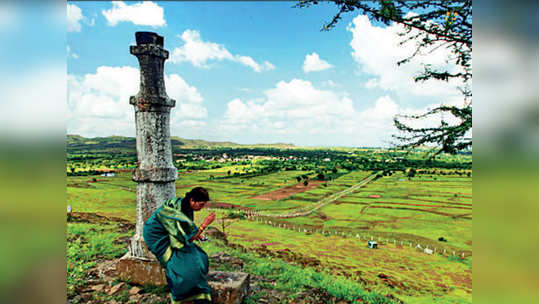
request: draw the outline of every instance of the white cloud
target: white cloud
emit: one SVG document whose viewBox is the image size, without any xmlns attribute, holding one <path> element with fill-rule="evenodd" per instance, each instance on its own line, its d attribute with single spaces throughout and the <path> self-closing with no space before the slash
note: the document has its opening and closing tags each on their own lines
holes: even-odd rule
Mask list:
<svg viewBox="0 0 539 304">
<path fill-rule="evenodd" d="M 361 112 L 360 118 L 364 120 L 371 120 L 375 121 L 380 120 L 386 120 L 391 119 L 398 113 L 399 107 L 390 97 L 386 95 L 387 96 L 383 96 L 376 100 L 374 107 L 366 109 L 365 111 Z"/>
<path fill-rule="evenodd" d="M 319 58 L 319 56 L 317 53 L 313 52 L 312 54 L 307 54 L 305 58 L 303 66 L 303 70 L 305 73 L 317 71 L 321 71 L 329 69 L 333 67 L 334 66 L 325 61 Z"/>
<path fill-rule="evenodd" d="M 397 62 L 411 55 L 416 50 L 416 45 L 413 41 L 400 45 L 398 43 L 404 39 L 397 34 L 403 30 L 401 25 L 396 24 L 384 28 L 372 25 L 367 16 L 358 15 L 346 29 L 354 35 L 350 44 L 353 50 L 352 57 L 358 64 L 359 68 L 363 73 L 372 74 L 375 78 L 366 83 L 367 88 L 379 87 L 386 90 L 394 90 L 399 93 L 406 93 L 415 95 L 438 96 L 448 97 L 460 94 L 455 87 L 461 84 L 454 80 L 447 82 L 432 80 L 425 82 L 414 82 L 413 77 L 423 70 L 423 64 L 430 64 L 434 67 L 446 67 L 453 72 L 457 67 L 453 64 L 448 64 L 447 60 L 450 53 L 448 49 L 441 47 L 424 56 L 418 55 L 409 62 L 398 67 Z"/>
<path fill-rule="evenodd" d="M 133 106 L 129 104 L 129 97 L 138 93 L 140 79 L 139 70 L 129 66 L 119 67 L 101 66 L 92 74 L 87 74 L 82 77 L 68 75 L 68 133 L 80 134 L 86 136 L 101 136 L 118 135 L 135 136 L 134 110 Z M 193 130 L 188 128 L 199 128 L 205 125 L 204 120 L 207 116 L 207 111 L 203 104 L 203 98 L 195 87 L 188 85 L 178 74 L 165 75 L 165 80 L 168 96 L 176 100 L 176 107 L 171 110 L 171 134 L 185 136 L 192 134 Z"/>
<path fill-rule="evenodd" d="M 331 91 L 316 89 L 309 81 L 294 79 L 288 82 L 282 81 L 277 83 L 275 87 L 264 92 L 264 98 L 246 101 L 236 98 L 229 102 L 221 125 L 224 132 L 239 134 L 243 132 L 256 132 L 267 135 L 276 134 L 298 135 L 306 131 L 327 133 L 339 129 L 339 121 L 343 119 L 352 120 L 356 112 L 350 99 L 339 95 Z"/>
<path fill-rule="evenodd" d="M 393 124 L 393 118 L 397 113 L 412 114 L 424 113 L 427 108 L 408 108 L 399 106 L 397 102 L 387 95 L 381 96 L 375 100 L 363 101 L 362 110 L 358 108 L 359 102 L 354 103 L 345 93 L 339 93 L 329 90 L 324 90 L 314 87 L 309 81 L 294 79 L 288 82 L 284 81 L 278 82 L 274 88 L 265 91 L 263 98 L 248 100 L 236 98 L 228 102 L 225 113 L 217 130 L 222 136 L 232 140 L 236 138 L 249 139 L 253 142 L 291 142 L 301 145 L 383 146 L 387 146 L 391 139 L 391 135 L 397 132 Z M 420 122 L 413 122 L 413 126 L 439 125 L 439 116 Z M 447 100 L 446 104 L 451 104 L 459 100 Z"/>
<path fill-rule="evenodd" d="M 80 32 L 81 30 L 81 20 L 83 20 L 83 17 L 81 9 L 77 6 L 73 4 L 67 4 L 67 31 L 70 32 Z"/>
<path fill-rule="evenodd" d="M 107 19 L 108 25 L 113 26 L 117 25 L 120 22 L 131 22 L 136 25 L 144 25 L 156 27 L 167 25 L 164 16 L 164 9 L 155 3 L 153 2 L 141 2 L 130 5 L 126 4 L 122 1 L 115 1 L 111 3 L 113 6 L 111 9 L 102 11 L 103 16 Z"/>
<path fill-rule="evenodd" d="M 172 131 L 178 130 L 176 126 L 185 126 L 187 120 L 189 125 L 190 126 L 199 126 L 204 122 L 199 121 L 195 124 L 194 122 L 198 120 L 207 118 L 207 109 L 202 105 L 203 99 L 196 87 L 188 85 L 178 74 L 173 74 L 169 76 L 165 76 L 165 82 L 168 96 L 176 100 L 176 107 L 171 118 Z"/>
<path fill-rule="evenodd" d="M 73 4 L 67 4 L 67 31 L 70 32 L 80 32 L 82 27 L 81 21 L 82 22 L 89 26 L 94 26 L 95 24 L 95 19 L 93 18 L 90 20 L 82 14 L 82 10 L 77 6 Z"/>
<path fill-rule="evenodd" d="M 274 65 L 267 61 L 262 64 L 258 63 L 251 57 L 242 55 L 234 55 L 228 51 L 224 45 L 212 42 L 204 41 L 201 39 L 199 31 L 188 29 L 182 33 L 180 37 L 184 43 L 181 47 L 173 49 L 170 61 L 174 63 L 189 62 L 197 67 L 209 68 L 208 62 L 213 61 L 219 61 L 228 60 L 242 64 L 251 68 L 256 72 L 275 69 Z"/>
</svg>

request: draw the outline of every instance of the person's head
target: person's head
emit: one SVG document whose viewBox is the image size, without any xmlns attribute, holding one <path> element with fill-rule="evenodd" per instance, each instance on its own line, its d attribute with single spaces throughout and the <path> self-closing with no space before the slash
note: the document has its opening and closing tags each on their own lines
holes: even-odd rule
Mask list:
<svg viewBox="0 0 539 304">
<path fill-rule="evenodd" d="M 194 211 L 198 211 L 202 209 L 210 199 L 209 200 L 209 195 L 207 190 L 205 188 L 201 187 L 196 187 L 191 190 L 192 191 L 187 192 L 184 198 L 185 204 L 190 209 Z"/>
</svg>

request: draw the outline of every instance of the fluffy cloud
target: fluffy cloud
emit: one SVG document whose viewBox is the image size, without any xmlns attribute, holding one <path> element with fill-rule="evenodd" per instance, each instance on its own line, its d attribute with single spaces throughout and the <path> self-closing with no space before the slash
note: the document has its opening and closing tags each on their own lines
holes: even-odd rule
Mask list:
<svg viewBox="0 0 539 304">
<path fill-rule="evenodd" d="M 133 106 L 129 104 L 129 97 L 136 94 L 139 89 L 139 70 L 130 66 L 118 67 L 100 66 L 94 74 L 87 74 L 82 77 L 68 75 L 68 133 L 80 134 L 86 136 L 98 136 L 123 135 L 134 136 L 135 132 L 134 113 Z M 195 87 L 188 85 L 178 74 L 164 75 L 168 95 L 176 101 L 176 107 L 171 110 L 171 131 L 173 135 L 189 136 L 193 129 L 206 125 L 203 119 L 207 117 L 207 111 L 203 104 L 203 98 Z"/>
<path fill-rule="evenodd" d="M 203 99 L 196 87 L 188 85 L 179 75 L 173 74 L 169 76 L 165 76 L 165 82 L 167 90 L 167 94 L 172 98 L 176 100 L 176 107 L 171 118 L 171 124 L 172 134 L 185 134 L 184 128 L 199 128 L 205 126 L 206 122 L 202 120 L 207 119 L 207 109 L 202 105 Z"/>
<path fill-rule="evenodd" d="M 85 24 L 89 26 L 93 26 L 95 23 L 95 19 L 87 20 L 89 19 L 82 14 L 82 10 L 77 6 L 73 4 L 67 4 L 67 11 L 66 9 L 67 17 L 67 31 L 70 32 L 80 32 L 82 27 L 81 21 L 82 22 L 86 23 Z"/>
<path fill-rule="evenodd" d="M 319 58 L 319 56 L 317 53 L 313 52 L 312 54 L 307 54 L 305 58 L 303 66 L 303 70 L 305 73 L 317 71 L 321 71 L 329 69 L 333 67 L 332 65 L 325 61 Z"/>
<path fill-rule="evenodd" d="M 170 61 L 174 63 L 189 62 L 197 67 L 209 68 L 208 62 L 213 61 L 219 61 L 228 60 L 242 64 L 251 68 L 256 72 L 275 69 L 274 65 L 267 61 L 263 63 L 257 63 L 252 57 L 241 55 L 234 55 L 228 51 L 224 45 L 212 42 L 204 41 L 202 40 L 198 31 L 189 29 L 184 31 L 180 37 L 184 43 L 181 47 L 173 49 Z"/>
<path fill-rule="evenodd" d="M 82 12 L 80 8 L 77 6 L 73 4 L 67 4 L 67 31 L 70 32 L 80 32 L 81 30 L 81 23 L 80 23 L 83 18 Z"/>
<path fill-rule="evenodd" d="M 438 96 L 448 97 L 459 94 L 455 86 L 461 85 L 456 81 L 445 82 L 434 80 L 416 84 L 412 77 L 423 70 L 423 64 L 430 64 L 434 67 L 448 68 L 452 72 L 458 67 L 446 62 L 450 53 L 446 48 L 442 47 L 436 49 L 432 48 L 432 52 L 425 52 L 426 56 L 418 55 L 409 62 L 398 67 L 397 62 L 411 55 L 415 51 L 416 45 L 413 41 L 400 45 L 398 43 L 404 39 L 397 34 L 403 30 L 402 26 L 396 24 L 384 28 L 372 25 L 367 16 L 358 15 L 346 29 L 354 35 L 350 44 L 353 50 L 352 57 L 358 64 L 361 71 L 376 76 L 364 85 L 368 88 L 378 87 L 387 90 L 394 90 L 400 93 L 407 93 L 415 95 Z"/>
<path fill-rule="evenodd" d="M 156 27 L 166 25 L 164 17 L 164 9 L 155 3 L 151 2 L 141 2 L 130 5 L 126 4 L 122 1 L 115 1 L 111 3 L 113 6 L 111 9 L 102 11 L 103 16 L 107 19 L 108 25 L 113 26 L 117 25 L 120 22 L 131 22 L 136 25 L 144 25 Z"/>
<path fill-rule="evenodd" d="M 229 101 L 218 131 L 229 139 L 242 138 L 259 142 L 282 141 L 305 145 L 387 146 L 391 139 L 391 135 L 397 132 L 392 120 L 397 113 L 410 114 L 424 113 L 428 108 L 408 108 L 399 106 L 392 98 L 387 95 L 381 96 L 375 100 L 363 101 L 361 108 L 358 102 L 354 103 L 345 93 L 339 93 L 329 90 L 324 90 L 314 87 L 308 80 L 294 79 L 288 82 L 280 81 L 273 88 L 265 91 L 263 98 L 251 100 L 244 100 L 237 98 Z M 439 117 L 434 117 L 426 121 L 414 122 L 412 126 L 439 125 Z M 446 104 L 452 104 L 449 100 Z"/>
</svg>

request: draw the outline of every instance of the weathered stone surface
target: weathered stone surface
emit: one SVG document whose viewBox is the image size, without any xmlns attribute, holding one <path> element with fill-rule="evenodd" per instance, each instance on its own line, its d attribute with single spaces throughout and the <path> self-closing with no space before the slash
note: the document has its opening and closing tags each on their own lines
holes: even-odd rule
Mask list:
<svg viewBox="0 0 539 304">
<path fill-rule="evenodd" d="M 97 284 L 99 285 L 95 285 L 91 287 L 92 290 L 98 292 L 103 292 L 103 291 L 105 288 L 106 287 L 105 284 Z"/>
<path fill-rule="evenodd" d="M 137 258 L 122 258 L 117 261 L 116 268 L 117 275 L 122 279 L 141 286 L 148 285 L 161 286 L 167 284 L 164 271 L 159 262 L 142 260 Z"/>
<path fill-rule="evenodd" d="M 131 295 L 129 298 L 129 303 L 139 303 L 141 298 L 142 298 L 142 295 L 136 294 L 135 295 Z"/>
<path fill-rule="evenodd" d="M 249 274 L 240 272 L 225 272 L 216 271 L 208 273 L 208 282 L 212 291 L 212 299 L 213 303 L 232 304 L 240 304 L 248 294 L 249 290 Z"/>
<path fill-rule="evenodd" d="M 119 283 L 114 286 L 109 290 L 108 295 L 112 295 L 118 292 L 124 288 L 125 288 L 125 283 L 121 282 L 123 283 Z"/>
<path fill-rule="evenodd" d="M 129 294 L 131 295 L 135 295 L 139 293 L 141 290 L 141 288 L 135 286 L 133 287 L 129 290 Z"/>
<path fill-rule="evenodd" d="M 136 32 L 137 46 L 130 46 L 130 52 L 137 57 L 140 67 L 140 88 L 138 93 L 130 98 L 129 102 L 134 106 L 136 130 L 136 145 L 138 164 L 133 173 L 133 180 L 137 182 L 137 209 L 136 230 L 129 246 L 129 256 L 135 258 L 156 261 L 154 257 L 147 249 L 142 238 L 143 224 L 148 219 L 158 206 L 168 199 L 176 197 L 176 193 L 174 183 L 177 177 L 177 170 L 174 166 L 172 160 L 170 133 L 170 108 L 175 106 L 175 101 L 167 97 L 164 81 L 164 62 L 168 57 L 168 51 L 163 49 L 164 41 L 163 37 L 151 32 Z M 126 262 L 124 264 L 134 266 Z"/>
</svg>

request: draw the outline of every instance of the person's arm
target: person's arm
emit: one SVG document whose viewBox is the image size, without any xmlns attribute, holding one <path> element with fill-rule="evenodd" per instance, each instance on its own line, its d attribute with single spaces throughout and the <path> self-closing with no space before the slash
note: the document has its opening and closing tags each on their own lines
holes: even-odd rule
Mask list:
<svg viewBox="0 0 539 304">
<path fill-rule="evenodd" d="M 189 242 L 193 242 L 193 241 L 198 239 L 206 228 L 213 222 L 215 218 L 215 214 L 213 213 L 212 213 L 207 217 L 205 219 L 199 228 L 197 233 L 190 239 L 189 238 Z"/>
</svg>

